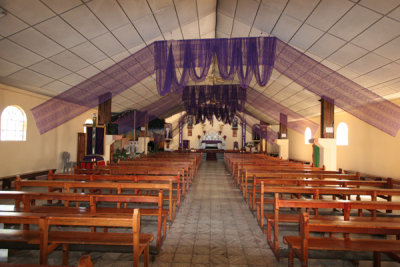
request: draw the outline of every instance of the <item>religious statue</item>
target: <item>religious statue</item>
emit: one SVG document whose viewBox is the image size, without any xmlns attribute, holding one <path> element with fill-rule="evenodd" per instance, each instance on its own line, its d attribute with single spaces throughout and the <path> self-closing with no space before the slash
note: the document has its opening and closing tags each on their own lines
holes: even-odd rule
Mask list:
<svg viewBox="0 0 400 267">
<path fill-rule="evenodd" d="M 172 139 L 172 124 L 168 123 L 164 125 L 164 135 L 165 139 Z"/>
</svg>

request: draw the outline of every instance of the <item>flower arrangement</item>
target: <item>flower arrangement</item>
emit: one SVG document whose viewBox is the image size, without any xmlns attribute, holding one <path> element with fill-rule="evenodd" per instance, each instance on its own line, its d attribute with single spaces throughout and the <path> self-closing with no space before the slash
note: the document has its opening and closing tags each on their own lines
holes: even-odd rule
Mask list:
<svg viewBox="0 0 400 267">
<path fill-rule="evenodd" d="M 255 147 L 255 146 L 254 142 L 247 142 L 246 141 L 245 146 L 250 148 Z"/>
<path fill-rule="evenodd" d="M 123 147 L 121 151 L 121 149 L 116 149 L 116 150 L 113 155 L 113 160 L 115 164 L 116 162 L 117 164 L 118 160 L 124 161 L 128 159 L 129 155 L 125 149 Z"/>
</svg>

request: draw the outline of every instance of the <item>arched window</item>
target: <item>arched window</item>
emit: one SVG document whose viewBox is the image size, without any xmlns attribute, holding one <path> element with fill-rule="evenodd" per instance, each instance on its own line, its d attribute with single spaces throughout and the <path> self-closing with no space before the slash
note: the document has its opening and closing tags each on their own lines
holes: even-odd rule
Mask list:
<svg viewBox="0 0 400 267">
<path fill-rule="evenodd" d="M 337 128 L 336 137 L 336 143 L 337 145 L 346 146 L 348 145 L 348 127 L 346 123 L 343 122 L 339 123 L 339 124 Z"/>
<path fill-rule="evenodd" d="M 86 133 L 86 129 L 87 125 L 93 125 L 93 120 L 89 118 L 87 119 L 86 120 L 84 126 L 84 133 Z"/>
<path fill-rule="evenodd" d="M 25 112 L 20 107 L 12 105 L 14 106 L 7 106 L 3 111 L 1 115 L 1 141 L 26 141 L 27 118 Z"/>
<path fill-rule="evenodd" d="M 309 140 L 313 137 L 312 136 L 311 130 L 308 126 L 305 131 L 304 137 L 305 139 L 305 144 L 310 144 Z"/>
</svg>

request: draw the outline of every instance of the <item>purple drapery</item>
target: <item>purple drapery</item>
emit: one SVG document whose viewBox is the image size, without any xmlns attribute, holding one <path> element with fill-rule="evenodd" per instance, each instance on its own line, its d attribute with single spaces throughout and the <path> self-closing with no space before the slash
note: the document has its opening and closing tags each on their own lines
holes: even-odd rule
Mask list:
<svg viewBox="0 0 400 267">
<path fill-rule="evenodd" d="M 278 71 L 306 89 L 322 97 L 327 97 L 334 100 L 336 105 L 349 113 L 391 135 L 395 136 L 400 127 L 400 107 L 368 90 L 312 59 L 303 53 L 277 39 L 259 38 L 209 39 L 160 42 L 153 43 L 118 63 L 88 79 L 57 96 L 32 109 L 32 113 L 40 133 L 42 134 L 97 106 L 101 102 L 109 99 L 103 98 L 99 100 L 102 95 L 109 93 L 110 97 L 114 96 L 131 87 L 152 74 L 157 69 L 157 84 L 160 94 L 164 95 L 168 92 L 182 90 L 182 85 L 188 76 L 195 81 L 203 81 L 216 54 L 220 76 L 231 80 L 236 72 L 242 86 L 247 87 L 248 78 L 253 75 L 256 79 L 258 84 L 263 85 L 267 83 L 273 67 Z M 288 127 L 300 130 L 294 119 L 289 119 Z M 170 79 L 169 85 L 174 83 L 173 74 L 176 78 L 176 86 L 171 88 L 165 85 L 166 79 Z M 169 68 L 167 76 L 167 64 L 174 67 Z M 276 51 L 270 54 L 265 51 Z M 176 72 L 182 71 L 183 76 Z M 246 72 L 242 69 L 246 65 Z M 264 106 L 260 102 L 257 106 Z M 253 67 L 247 70 L 247 66 Z M 256 44 L 257 49 L 253 49 Z"/>
<path fill-rule="evenodd" d="M 269 127 L 267 127 L 267 134 L 266 138 L 267 142 L 272 143 L 270 144 L 274 143 L 275 140 L 278 139 L 278 133 L 273 130 Z"/>
<path fill-rule="evenodd" d="M 260 122 L 261 132 L 261 139 L 263 139 L 267 140 L 268 130 L 267 132 L 268 125 L 263 122 Z"/>
<path fill-rule="evenodd" d="M 179 122 L 179 148 L 182 148 L 183 138 L 183 122 L 181 119 Z"/>
<path fill-rule="evenodd" d="M 145 125 L 145 117 L 147 112 L 149 117 L 149 121 L 153 120 L 153 119 L 161 117 L 173 109 L 180 104 L 181 94 L 169 94 L 168 96 L 164 97 L 149 105 L 140 110 L 136 110 L 136 127 L 140 127 Z M 134 116 L 133 112 L 129 112 L 124 115 L 114 122 L 118 124 L 118 133 L 125 133 L 133 130 L 133 116 Z"/>
<path fill-rule="evenodd" d="M 133 131 L 134 121 L 134 111 L 129 111 L 122 115 L 116 120 L 112 123 L 114 123 L 118 125 L 118 132 L 119 134 L 123 134 L 128 132 Z M 145 125 L 145 112 L 142 112 L 137 110 L 136 113 L 136 127 L 140 127 Z"/>
<path fill-rule="evenodd" d="M 282 113 L 281 113 L 280 114 L 279 122 L 284 125 L 287 126 L 288 122 L 287 115 Z"/>
<path fill-rule="evenodd" d="M 308 90 L 328 100 L 333 99 L 335 105 L 356 117 L 395 137 L 400 127 L 400 107 L 374 93 L 327 67 L 319 63 L 303 53 L 293 48 L 281 41 L 277 39 L 276 50 L 276 57 L 275 66 L 276 70 L 283 74 Z"/>
<path fill-rule="evenodd" d="M 260 120 L 257 119 L 247 113 L 246 114 L 246 130 L 253 134 L 253 129 L 254 127 L 258 127 L 259 128 L 259 124 Z M 267 127 L 267 142 L 271 143 L 272 144 L 278 137 L 278 133 L 274 131 L 271 127 Z M 257 125 L 258 125 L 258 126 L 254 126 Z"/>
<path fill-rule="evenodd" d="M 153 44 L 144 48 L 132 55 L 96 75 L 32 109 L 32 113 L 40 133 L 42 134 L 97 106 L 103 102 L 108 100 L 113 96 L 115 96 L 139 82 L 154 73 L 154 58 L 153 54 L 154 46 Z M 108 93 L 107 98 L 102 96 Z"/>
<path fill-rule="evenodd" d="M 100 155 L 104 155 L 104 138 L 105 132 L 103 127 L 95 127 L 96 131 L 95 150 L 95 154 Z M 93 131 L 93 127 L 88 127 L 86 128 L 87 132 L 86 152 L 87 155 L 92 155 L 93 151 L 92 135 Z"/>
<path fill-rule="evenodd" d="M 226 80 L 233 80 L 236 74 L 242 87 L 247 89 L 254 75 L 259 86 L 265 86 L 268 82 L 274 68 L 276 37 L 253 37 L 251 38 L 213 39 L 187 40 L 181 41 L 159 41 L 155 42 L 155 53 L 154 57 L 156 74 L 157 88 L 160 95 L 164 95 L 170 92 L 181 92 L 188 83 L 189 77 L 196 82 L 205 81 L 215 54 L 219 71 L 222 78 Z M 200 75 L 197 74 L 196 68 L 200 68 Z M 177 71 L 180 70 L 180 79 Z"/>
<path fill-rule="evenodd" d="M 280 114 L 282 113 L 288 115 L 289 121 L 286 126 L 302 134 L 304 134 L 306 128 L 309 127 L 312 132 L 312 136 L 314 136 L 318 129 L 318 124 L 307 119 L 297 113 L 267 97 L 258 91 L 254 89 L 249 87 L 247 90 L 247 104 L 252 106 L 256 108 L 267 116 L 279 123 L 280 119 Z"/>
<path fill-rule="evenodd" d="M 246 140 L 246 121 L 243 121 L 242 124 L 242 148 L 246 147 L 245 146 Z"/>
<path fill-rule="evenodd" d="M 261 128 L 259 124 L 254 124 L 252 127 L 252 139 L 255 140 L 261 140 Z"/>
<path fill-rule="evenodd" d="M 214 115 L 217 120 L 219 120 L 226 124 L 231 124 L 236 113 L 237 112 L 243 112 L 246 99 L 246 90 L 238 85 L 200 85 L 196 86 L 188 86 L 183 89 L 182 99 L 187 114 L 196 116 L 196 123 L 203 123 L 207 120 L 211 121 Z"/>
</svg>

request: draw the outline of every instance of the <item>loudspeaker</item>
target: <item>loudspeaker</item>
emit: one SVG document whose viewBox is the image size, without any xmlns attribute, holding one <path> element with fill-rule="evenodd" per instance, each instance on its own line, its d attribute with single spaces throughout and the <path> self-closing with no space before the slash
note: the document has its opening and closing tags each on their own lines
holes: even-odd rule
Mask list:
<svg viewBox="0 0 400 267">
<path fill-rule="evenodd" d="M 109 135 L 118 135 L 118 124 L 110 123 L 108 123 L 106 129 L 106 134 Z"/>
</svg>

